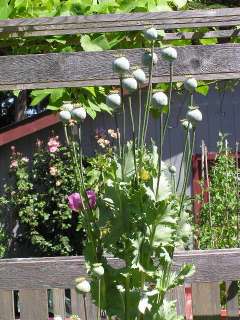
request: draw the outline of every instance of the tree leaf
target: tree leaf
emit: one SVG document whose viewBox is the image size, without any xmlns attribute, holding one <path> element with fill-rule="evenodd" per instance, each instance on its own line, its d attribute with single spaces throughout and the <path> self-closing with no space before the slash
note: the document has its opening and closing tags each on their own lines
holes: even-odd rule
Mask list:
<svg viewBox="0 0 240 320">
<path fill-rule="evenodd" d="M 11 12 L 11 8 L 8 3 L 10 1 L 6 0 L 0 0 L 0 19 L 7 19 L 9 16 Z"/>
<path fill-rule="evenodd" d="M 96 51 L 109 50 L 110 48 L 110 46 L 105 35 L 102 35 L 94 39 L 90 39 L 92 38 L 88 35 L 84 35 L 83 37 L 82 35 L 80 42 L 82 47 L 84 51 Z"/>
</svg>

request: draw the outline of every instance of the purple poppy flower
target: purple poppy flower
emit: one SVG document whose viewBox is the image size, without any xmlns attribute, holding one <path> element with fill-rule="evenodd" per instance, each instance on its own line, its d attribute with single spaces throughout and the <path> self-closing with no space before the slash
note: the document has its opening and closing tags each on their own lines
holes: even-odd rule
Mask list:
<svg viewBox="0 0 240 320">
<path fill-rule="evenodd" d="M 68 196 L 68 203 L 69 207 L 72 211 L 79 212 L 80 209 L 82 208 L 83 204 L 82 198 L 79 193 L 74 193 Z M 86 193 L 88 198 L 89 204 L 89 206 L 92 210 L 96 205 L 96 193 L 92 190 L 87 190 Z"/>
<path fill-rule="evenodd" d="M 78 212 L 82 206 L 82 201 L 81 197 L 79 193 L 72 193 L 72 194 L 68 196 L 68 204 L 69 208 L 73 211 Z"/>
</svg>

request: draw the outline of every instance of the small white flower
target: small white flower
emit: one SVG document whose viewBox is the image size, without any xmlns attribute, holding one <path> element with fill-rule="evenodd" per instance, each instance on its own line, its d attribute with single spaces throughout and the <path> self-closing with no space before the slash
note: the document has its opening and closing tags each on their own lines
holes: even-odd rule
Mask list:
<svg viewBox="0 0 240 320">
<path fill-rule="evenodd" d="M 113 62 L 113 71 L 121 75 L 129 71 L 130 67 L 130 64 L 127 58 L 123 57 L 122 57 L 115 59 Z"/>
<path fill-rule="evenodd" d="M 144 31 L 144 37 L 148 40 L 152 41 L 157 40 L 158 36 L 158 33 L 156 29 L 152 27 L 153 28 L 150 28 Z"/>
<path fill-rule="evenodd" d="M 163 59 L 168 61 L 171 62 L 172 62 L 177 59 L 177 53 L 176 49 L 175 49 L 171 47 L 165 47 L 167 48 L 163 48 L 161 52 L 162 54 Z"/>
</svg>

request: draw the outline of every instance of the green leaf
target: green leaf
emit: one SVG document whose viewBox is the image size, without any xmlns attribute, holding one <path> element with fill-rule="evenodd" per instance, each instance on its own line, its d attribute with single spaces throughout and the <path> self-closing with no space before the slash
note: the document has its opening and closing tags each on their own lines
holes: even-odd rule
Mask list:
<svg viewBox="0 0 240 320">
<path fill-rule="evenodd" d="M 200 43 L 203 45 L 214 45 L 218 43 L 218 42 L 217 38 L 212 38 L 208 39 L 200 39 Z"/>
<path fill-rule="evenodd" d="M 82 35 L 80 42 L 82 47 L 84 51 L 96 51 L 109 50 L 110 48 L 110 46 L 107 40 L 105 35 L 102 35 L 94 39 L 90 39 L 92 38 L 88 35 L 84 35 L 83 37 Z"/>
<path fill-rule="evenodd" d="M 209 90 L 209 86 L 205 84 L 203 85 L 201 85 L 196 88 L 196 92 L 198 92 L 198 93 L 203 95 L 206 96 L 208 95 Z"/>
<path fill-rule="evenodd" d="M 10 2 L 7 0 L 0 0 L 0 19 L 7 19 L 9 16 L 11 12 L 11 8 L 8 3 Z"/>
<path fill-rule="evenodd" d="M 49 92 L 43 91 L 42 90 L 39 94 L 34 97 L 34 98 L 31 102 L 31 106 L 35 106 L 37 105 L 44 99 L 49 95 Z"/>
<path fill-rule="evenodd" d="M 177 6 L 176 7 L 180 9 L 181 8 L 185 6 L 187 4 L 188 0 L 172 0 L 173 4 Z"/>
</svg>

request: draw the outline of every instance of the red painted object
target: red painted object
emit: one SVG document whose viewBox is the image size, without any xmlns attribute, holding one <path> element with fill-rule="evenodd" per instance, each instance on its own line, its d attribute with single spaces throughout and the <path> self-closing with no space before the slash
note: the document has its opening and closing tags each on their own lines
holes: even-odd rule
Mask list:
<svg viewBox="0 0 240 320">
<path fill-rule="evenodd" d="M 24 137 L 39 131 L 48 127 L 56 124 L 60 121 L 58 116 L 55 114 L 50 114 L 47 112 L 38 116 L 21 121 L 15 124 L 1 130 L 0 131 L 0 146 L 7 144 L 16 140 Z"/>
</svg>

